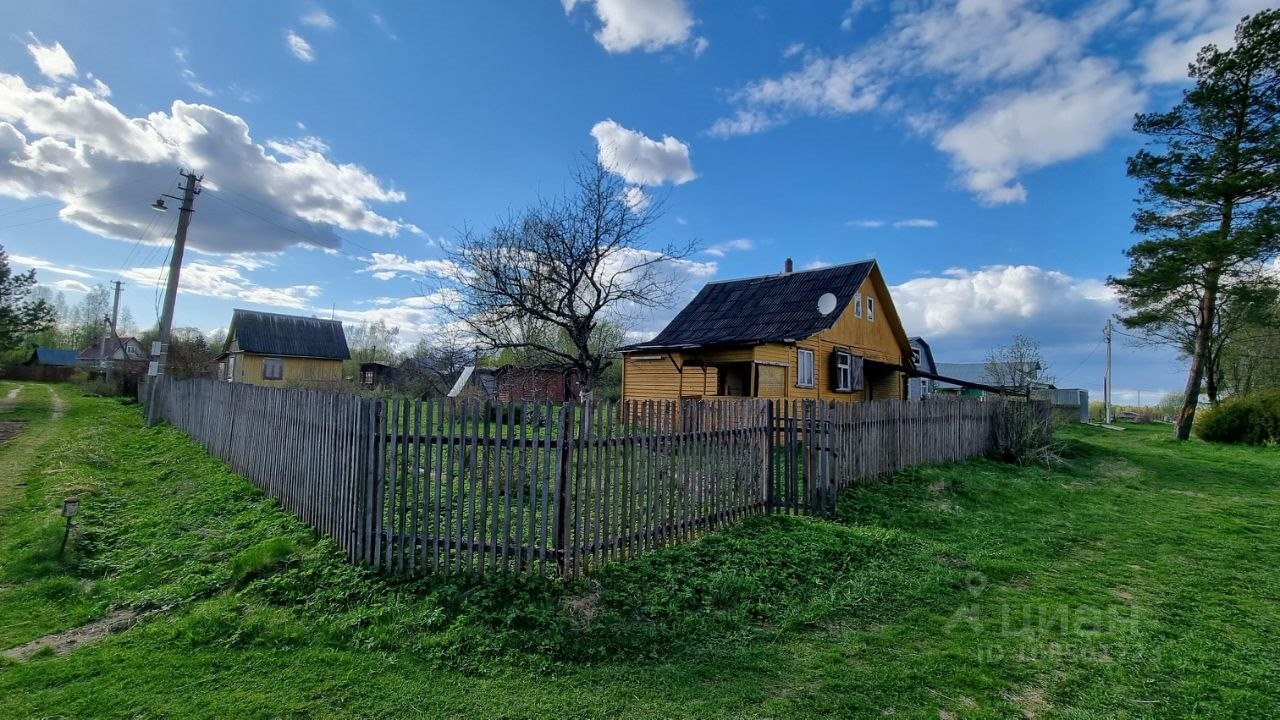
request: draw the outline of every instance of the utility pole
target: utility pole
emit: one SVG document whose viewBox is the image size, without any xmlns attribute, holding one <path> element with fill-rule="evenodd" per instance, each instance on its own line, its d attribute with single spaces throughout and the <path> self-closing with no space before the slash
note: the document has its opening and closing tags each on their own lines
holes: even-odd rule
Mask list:
<svg viewBox="0 0 1280 720">
<path fill-rule="evenodd" d="M 168 348 L 171 337 L 173 317 L 181 267 L 195 196 L 200 193 L 199 184 L 204 176 L 179 169 L 179 173 L 186 181 L 183 187 L 183 196 L 179 198 L 169 195 L 164 196 L 181 200 L 180 213 L 172 251 L 162 312 L 159 321 L 158 342 L 160 346 L 155 368 L 155 379 L 152 384 L 149 401 L 148 426 L 156 423 L 155 388 L 159 377 L 164 375 L 167 362 Z M 152 207 L 160 211 L 166 210 L 162 196 Z"/>
<path fill-rule="evenodd" d="M 1106 346 L 1106 371 L 1104 385 L 1105 422 L 1110 425 L 1113 421 L 1111 396 L 1112 386 L 1112 323 L 1109 317 L 1104 330 L 1104 339 Z"/>
</svg>

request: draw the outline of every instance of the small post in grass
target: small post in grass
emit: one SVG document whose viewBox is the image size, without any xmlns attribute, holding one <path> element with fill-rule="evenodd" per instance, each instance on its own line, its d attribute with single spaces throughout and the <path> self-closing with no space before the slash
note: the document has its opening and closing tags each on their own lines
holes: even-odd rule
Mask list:
<svg viewBox="0 0 1280 720">
<path fill-rule="evenodd" d="M 66 518 L 66 526 L 59 553 L 60 558 L 64 555 L 65 549 L 73 523 L 72 518 L 77 514 L 80 501 L 76 495 L 65 499 L 62 505 L 61 515 Z"/>
</svg>

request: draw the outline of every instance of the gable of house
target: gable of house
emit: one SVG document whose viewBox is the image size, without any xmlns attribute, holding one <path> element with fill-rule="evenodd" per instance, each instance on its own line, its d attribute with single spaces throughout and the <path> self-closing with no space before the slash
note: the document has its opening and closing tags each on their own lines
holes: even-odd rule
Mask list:
<svg viewBox="0 0 1280 720">
<path fill-rule="evenodd" d="M 81 361 L 126 360 L 146 360 L 147 355 L 140 342 L 135 337 L 123 337 L 118 339 L 114 338 L 99 339 L 79 353 L 77 359 Z"/>
</svg>

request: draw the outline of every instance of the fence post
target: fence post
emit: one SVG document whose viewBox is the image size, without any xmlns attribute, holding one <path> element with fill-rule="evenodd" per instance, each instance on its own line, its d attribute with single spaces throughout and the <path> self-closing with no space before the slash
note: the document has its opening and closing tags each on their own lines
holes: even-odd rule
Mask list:
<svg viewBox="0 0 1280 720">
<path fill-rule="evenodd" d="M 763 423 L 764 435 L 762 442 L 762 450 L 765 454 L 762 465 L 762 498 L 764 502 L 766 512 L 771 512 L 774 505 L 773 489 L 774 467 L 773 461 L 775 436 L 774 427 L 774 409 L 772 399 L 765 399 L 762 405 L 757 408 L 763 407 L 764 413 Z"/>
<path fill-rule="evenodd" d="M 572 411 L 572 405 L 564 404 L 561 408 L 557 432 L 558 461 L 556 481 L 556 511 L 553 531 L 558 571 L 561 578 L 568 578 L 570 569 L 568 562 L 569 549 L 568 544 L 568 491 L 572 475 L 571 450 L 569 440 Z"/>
</svg>

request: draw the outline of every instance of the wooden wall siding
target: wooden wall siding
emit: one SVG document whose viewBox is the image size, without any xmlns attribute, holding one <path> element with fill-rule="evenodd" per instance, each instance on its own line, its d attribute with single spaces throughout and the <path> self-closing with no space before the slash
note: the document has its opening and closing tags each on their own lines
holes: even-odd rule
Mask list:
<svg viewBox="0 0 1280 720">
<path fill-rule="evenodd" d="M 719 377 L 717 368 L 709 366 L 704 369 L 695 358 L 683 358 L 678 354 L 674 354 L 675 363 L 686 362 L 682 373 L 664 352 L 660 359 L 644 360 L 635 360 L 630 357 L 624 358 L 624 376 L 623 389 L 626 400 L 677 400 L 683 397 L 698 396 L 716 396 Z"/>
<path fill-rule="evenodd" d="M 985 453 L 991 444 L 993 417 L 1004 403 L 977 401 L 837 403 L 743 399 L 708 401 L 650 401 L 589 405 L 530 403 L 507 405 L 449 400 L 375 400 L 315 391 L 267 388 L 213 381 L 160 379 L 156 389 L 161 417 L 182 429 L 304 521 L 335 539 L 351 559 L 395 573 L 526 572 L 574 578 L 606 563 L 681 542 L 755 513 L 833 513 L 838 489 L 925 462 L 952 461 Z"/>
<path fill-rule="evenodd" d="M 262 377 L 263 360 L 266 356 L 245 352 L 235 353 L 236 376 L 235 381 L 248 384 L 269 387 L 284 387 L 309 382 L 335 382 L 342 379 L 342 362 L 338 360 L 283 356 L 283 377 L 279 380 L 267 380 Z"/>
</svg>

